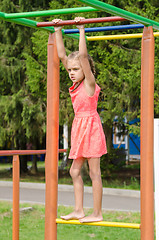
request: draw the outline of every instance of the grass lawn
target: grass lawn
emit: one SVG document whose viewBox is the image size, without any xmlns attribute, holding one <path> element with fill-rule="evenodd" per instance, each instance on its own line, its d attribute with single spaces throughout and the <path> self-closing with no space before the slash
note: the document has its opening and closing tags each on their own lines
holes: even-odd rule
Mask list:
<svg viewBox="0 0 159 240">
<path fill-rule="evenodd" d="M 112 227 L 100 227 L 72 225 L 64 225 L 60 224 L 57 228 L 57 232 L 58 240 L 119 240 L 140 240 L 140 230 L 138 229 L 110 228 Z M 44 229 L 45 225 L 44 221 L 45 217 L 45 210 L 43 205 L 20 204 L 20 207 L 32 207 L 32 210 L 24 211 L 20 213 L 20 240 L 44 240 Z M 8 202 L 0 202 L 0 240 L 12 240 L 12 211 L 11 213 L 12 204 Z M 125 212 L 105 211 L 103 215 L 105 221 L 126 222 L 136 223 L 140 223 L 140 213 L 129 212 Z M 71 207 L 67 207 L 60 206 L 58 209 L 58 217 L 63 214 L 66 214 L 73 210 Z M 86 214 L 90 214 L 91 210 L 85 210 Z"/>
<path fill-rule="evenodd" d="M 139 164 L 135 165 L 126 166 L 123 168 L 118 172 L 112 172 L 111 177 L 110 175 L 107 179 L 103 179 L 103 187 L 110 188 L 130 189 L 135 190 L 140 190 L 140 185 L 138 177 L 139 175 Z M 24 174 L 20 176 L 20 181 L 23 182 L 33 182 L 44 183 L 45 181 L 45 163 L 38 160 L 37 164 L 38 170 L 37 174 L 32 174 L 28 172 L 28 174 Z M 12 181 L 12 163 L 0 163 L 0 180 L 3 181 Z M 70 175 L 69 177 L 68 169 L 65 170 L 59 173 L 59 184 L 71 184 L 72 186 L 72 181 Z M 91 181 L 87 174 L 88 173 L 83 176 L 84 184 L 86 186 L 91 186 Z M 28 162 L 28 167 L 31 167 L 32 162 Z"/>
</svg>

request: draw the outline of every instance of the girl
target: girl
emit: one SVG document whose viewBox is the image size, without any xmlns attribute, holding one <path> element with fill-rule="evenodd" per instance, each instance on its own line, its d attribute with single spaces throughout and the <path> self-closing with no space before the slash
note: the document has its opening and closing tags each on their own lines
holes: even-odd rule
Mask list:
<svg viewBox="0 0 159 240">
<path fill-rule="evenodd" d="M 70 170 L 70 174 L 73 180 L 75 199 L 75 208 L 73 212 L 65 216 L 60 217 L 65 220 L 77 219 L 81 222 L 94 222 L 103 220 L 101 208 L 102 208 L 102 184 L 100 166 L 100 158 L 102 155 L 107 153 L 105 137 L 97 110 L 97 104 L 100 87 L 96 84 L 94 75 L 95 73 L 93 61 L 87 52 L 85 37 L 85 32 L 84 25 L 76 25 L 80 32 L 79 47 L 79 51 L 71 53 L 67 58 L 62 37 L 61 27 L 55 27 L 55 32 L 58 55 L 67 71 L 73 83 L 72 87 L 69 90 L 71 97 L 75 114 L 75 117 L 72 125 L 71 136 L 71 148 L 69 158 L 74 159 Z M 92 181 L 93 192 L 94 210 L 92 215 L 85 217 L 83 206 L 83 181 L 80 174 L 83 163 L 87 159 L 88 161 L 90 177 Z M 82 18 L 78 17 L 74 20 L 79 23 Z M 54 19 L 53 22 L 58 23 L 60 19 Z"/>
</svg>

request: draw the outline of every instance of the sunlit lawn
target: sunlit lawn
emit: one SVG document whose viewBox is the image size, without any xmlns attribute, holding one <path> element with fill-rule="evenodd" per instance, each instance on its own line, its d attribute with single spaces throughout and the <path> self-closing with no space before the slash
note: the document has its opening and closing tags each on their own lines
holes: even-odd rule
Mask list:
<svg viewBox="0 0 159 240">
<path fill-rule="evenodd" d="M 80 225 L 64 225 L 60 224 L 57 228 L 57 232 L 58 240 L 90 240 L 88 239 L 103 240 L 107 239 L 110 240 L 136 240 L 140 239 L 140 229 L 133 229 L 105 227 L 82 226 Z M 26 207 L 31 206 L 33 210 L 26 211 L 20 213 L 20 240 L 44 240 L 45 216 L 45 210 L 43 205 L 36 205 L 24 204 L 20 207 Z M 8 240 L 12 239 L 12 214 L 11 210 L 12 206 L 11 203 L 5 202 L 0 202 L 0 239 L 4 240 Z M 140 223 L 140 213 L 128 212 L 122 212 L 104 211 L 103 216 L 105 221 L 122 222 Z M 58 218 L 62 214 L 66 214 L 73 210 L 72 208 L 68 208 L 60 206 L 58 209 Z M 90 214 L 88 213 L 92 210 L 85 210 L 86 214 Z"/>
<path fill-rule="evenodd" d="M 140 185 L 138 180 L 132 176 L 128 184 L 126 181 L 122 180 L 119 178 L 118 177 L 114 178 L 110 178 L 109 180 L 105 179 L 103 179 L 103 187 L 110 188 L 114 188 L 129 189 L 138 190 L 140 189 Z M 33 182 L 44 183 L 45 181 L 45 162 L 39 161 L 37 162 L 38 172 L 37 174 L 24 174 L 20 177 L 20 181 L 23 182 Z M 0 163 L 0 180 L 4 181 L 12 181 L 12 163 Z M 68 173 L 68 170 L 65 170 L 66 174 L 67 172 L 66 176 L 62 176 L 62 178 L 59 173 L 59 184 L 72 184 L 72 182 L 71 178 Z M 91 182 L 88 176 L 86 176 L 88 175 L 84 176 L 84 184 L 88 186 L 91 186 Z M 31 167 L 32 163 L 33 162 L 28 162 L 28 167 Z"/>
</svg>

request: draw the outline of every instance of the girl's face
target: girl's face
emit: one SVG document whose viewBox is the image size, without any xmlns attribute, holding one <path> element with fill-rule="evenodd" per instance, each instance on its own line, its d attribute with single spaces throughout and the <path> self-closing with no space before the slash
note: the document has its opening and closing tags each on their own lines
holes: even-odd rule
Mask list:
<svg viewBox="0 0 159 240">
<path fill-rule="evenodd" d="M 84 75 L 83 70 L 81 66 L 80 61 L 77 59 L 71 59 L 67 61 L 67 65 L 69 76 L 73 83 L 82 81 L 84 79 Z"/>
</svg>

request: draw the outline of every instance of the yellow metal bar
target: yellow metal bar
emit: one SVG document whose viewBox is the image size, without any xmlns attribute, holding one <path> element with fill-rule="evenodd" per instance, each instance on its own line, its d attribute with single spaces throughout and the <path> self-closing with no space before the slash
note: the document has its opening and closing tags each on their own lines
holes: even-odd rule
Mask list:
<svg viewBox="0 0 159 240">
<path fill-rule="evenodd" d="M 68 221 L 60 219 L 56 219 L 56 223 L 59 224 L 66 224 L 81 225 L 99 226 L 112 227 L 128 228 L 139 229 L 140 229 L 140 224 L 133 223 L 129 223 L 115 222 L 109 222 L 103 221 L 99 222 L 85 223 L 80 223 L 79 220 L 68 220 Z"/>
<path fill-rule="evenodd" d="M 87 41 L 93 41 L 108 40 L 123 39 L 129 39 L 138 38 L 142 38 L 143 33 L 142 35 L 142 33 L 137 33 L 139 34 L 129 34 L 115 35 L 99 36 L 97 36 L 87 37 Z M 158 37 L 159 36 L 159 32 L 155 32 L 154 35 L 154 37 Z"/>
</svg>

